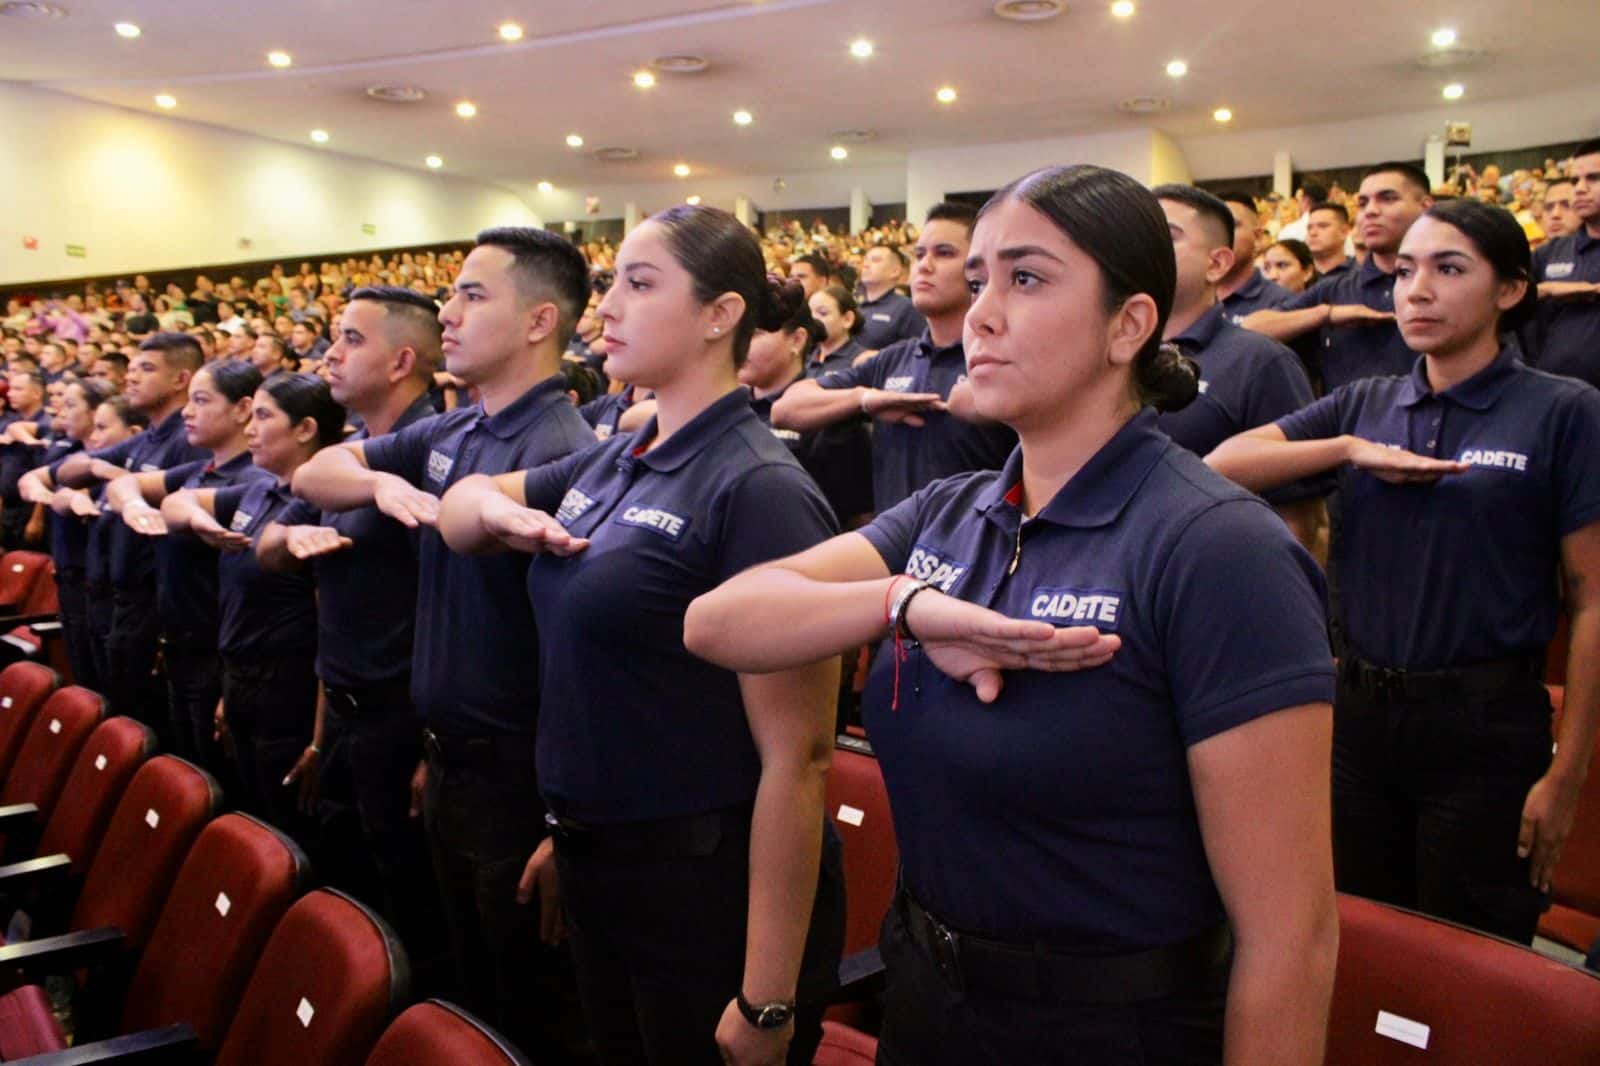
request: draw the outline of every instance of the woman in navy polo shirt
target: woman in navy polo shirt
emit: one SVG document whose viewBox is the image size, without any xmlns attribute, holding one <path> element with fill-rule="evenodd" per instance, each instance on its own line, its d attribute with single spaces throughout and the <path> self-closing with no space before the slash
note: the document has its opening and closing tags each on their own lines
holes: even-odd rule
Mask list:
<svg viewBox="0 0 1600 1066">
<path fill-rule="evenodd" d="M 979 413 L 1014 427 L 1021 443 L 1003 468 L 937 480 L 860 531 L 743 575 L 694 604 L 685 622 L 688 647 L 732 669 L 764 671 L 891 634 L 865 693 L 866 725 L 885 774 L 903 866 L 901 891 L 883 926 L 888 988 L 879 1062 L 911 1066 L 947 1063 L 1213 1063 L 1228 1062 L 1321 1063 L 1336 947 L 1327 790 L 1332 675 L 1317 567 L 1263 502 L 1224 481 L 1160 432 L 1151 406 L 1181 408 L 1198 390 L 1192 365 L 1160 341 L 1177 273 L 1167 222 L 1152 194 L 1122 173 L 1080 165 L 1034 172 L 996 194 L 979 216 L 966 269 L 975 297 L 963 330 L 970 385 Z"/>
<path fill-rule="evenodd" d="M 1458 199 L 1432 206 L 1407 234 L 1398 255 L 1394 306 L 1404 342 L 1422 355 L 1409 376 L 1365 380 L 1342 387 L 1306 409 L 1223 443 L 1207 460 L 1214 468 L 1255 490 L 1338 468 L 1345 519 L 1332 547 L 1342 575 L 1348 653 L 1341 662 L 1334 748 L 1334 842 L 1339 889 L 1399 903 L 1530 943 L 1572 818 L 1596 732 L 1600 652 L 1600 393 L 1585 383 L 1529 369 L 1500 337 L 1526 321 L 1535 305 L 1528 244 L 1516 220 L 1502 208 Z M 1552 760 L 1549 703 L 1542 681 L 1546 648 L 1556 633 L 1563 588 L 1571 633 L 1565 714 Z"/>
<path fill-rule="evenodd" d="M 219 551 L 218 570 L 220 621 L 218 647 L 224 663 L 220 722 L 231 736 L 249 809 L 257 810 L 310 847 L 317 845 L 308 816 L 320 753 L 319 687 L 314 670 L 317 636 L 314 578 L 309 570 L 283 574 L 263 571 L 251 546 L 260 533 L 293 499 L 288 487 L 294 472 L 322 448 L 342 440 L 345 414 L 320 376 L 279 372 L 269 377 L 255 394 L 247 440 L 256 466 L 273 476 L 219 488 L 184 489 L 163 500 L 161 513 L 171 530 L 188 530 Z"/>
<path fill-rule="evenodd" d="M 842 871 L 822 807 L 838 680 L 837 655 L 758 676 L 718 669 L 688 653 L 682 642 L 683 613 L 694 598 L 746 567 L 818 543 L 836 529 L 828 504 L 788 450 L 757 418 L 736 376 L 757 327 L 775 331 L 801 302 L 797 287 L 779 299 L 751 231 L 725 212 L 686 205 L 660 213 L 628 235 L 617 257 L 617 281 L 598 307 L 615 375 L 655 394 L 656 414 L 644 427 L 542 468 L 495 478 L 473 477 L 457 482 L 441 503 L 439 530 L 457 552 L 511 548 L 545 553 L 528 568 L 528 590 L 539 622 L 541 687 L 536 766 L 555 835 L 535 852 L 522 882 L 529 896 L 538 882 L 547 935 L 558 920 L 551 893 L 555 870 L 591 1033 L 603 1063 L 809 1063 L 818 1042 L 822 1009 L 834 983 L 843 933 Z"/>
<path fill-rule="evenodd" d="M 831 285 L 811 295 L 808 304 L 813 317 L 823 329 L 825 336 L 805 363 L 805 377 L 816 378 L 830 371 L 848 369 L 857 357 L 865 350 L 856 339 L 862 330 L 864 323 L 853 295 L 841 285 Z"/>
</svg>

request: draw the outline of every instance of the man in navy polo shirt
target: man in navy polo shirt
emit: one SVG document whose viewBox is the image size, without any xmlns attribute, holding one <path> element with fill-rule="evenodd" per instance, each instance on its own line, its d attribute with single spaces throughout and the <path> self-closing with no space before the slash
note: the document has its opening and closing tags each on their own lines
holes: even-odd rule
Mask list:
<svg viewBox="0 0 1600 1066">
<path fill-rule="evenodd" d="M 1360 231 L 1369 253 L 1362 265 L 1321 281 L 1283 303 L 1277 310 L 1261 310 L 1247 317 L 1242 325 L 1285 343 L 1311 331 L 1321 330 L 1321 371 L 1326 391 L 1363 378 L 1408 374 L 1416 355 L 1405 344 L 1394 321 L 1394 269 L 1400 244 L 1410 227 L 1433 202 L 1426 174 L 1409 163 L 1383 163 L 1367 173 L 1358 193 Z"/>
<path fill-rule="evenodd" d="M 417 533 L 368 505 L 344 512 L 322 511 L 299 499 L 265 528 L 255 547 L 264 570 L 290 573 L 311 564 L 316 576 L 318 632 L 317 674 L 326 691 L 323 778 L 347 780 L 380 883 L 376 890 L 408 951 L 421 992 L 444 991 L 438 971 L 447 954 L 436 883 L 421 827 L 412 819 L 409 784 L 423 753 L 421 726 L 409 693 L 417 598 Z M 386 286 L 356 289 L 326 356 L 331 394 L 363 423 L 354 440 L 370 441 L 404 429 L 434 414 L 428 392 L 442 355 L 435 302 L 406 288 Z"/>
<path fill-rule="evenodd" d="M 862 293 L 859 308 L 864 327 L 857 339 L 866 350 L 880 350 L 894 342 L 919 337 L 926 326 L 922 314 L 911 300 L 896 290 L 909 266 L 902 252 L 887 244 L 879 244 L 867 250 L 863 257 L 860 278 Z"/>
<path fill-rule="evenodd" d="M 1528 353 L 1534 365 L 1549 372 L 1575 377 L 1600 386 L 1600 139 L 1580 144 L 1572 161 L 1572 203 L 1580 226 L 1571 234 L 1545 243 L 1534 254 L 1534 279 L 1538 284 L 1539 304 L 1537 321 L 1533 331 L 1536 352 Z"/>
<path fill-rule="evenodd" d="M 961 330 L 971 297 L 963 272 L 975 212 L 964 204 L 944 203 L 931 208 L 916 247 L 917 263 L 913 278 L 913 299 L 928 321 L 927 331 L 917 340 L 897 342 L 860 365 L 793 384 L 771 410 L 774 427 L 808 432 L 867 414 L 876 419 L 872 449 L 875 510 L 882 512 L 936 479 L 973 470 L 999 468 L 1016 442 L 1015 434 L 1004 426 L 983 422 L 970 409 L 965 383 L 966 369 Z"/>
<path fill-rule="evenodd" d="M 132 472 L 160 471 L 207 458 L 207 452 L 189 445 L 182 416 L 191 378 L 204 362 L 199 342 L 186 334 L 162 331 L 145 339 L 129 362 L 125 392 L 132 406 L 149 418 L 149 429 L 110 449 L 75 454 L 63 462 L 55 477 L 58 484 L 79 489 Z M 156 563 L 153 544 L 121 522 L 111 521 L 106 531 L 110 557 L 109 577 L 113 591 L 112 627 L 107 647 L 107 696 L 117 713 L 132 715 L 167 737 L 169 725 L 164 694 L 152 676 L 158 645 L 160 621 L 155 577 Z"/>
<path fill-rule="evenodd" d="M 533 769 L 538 680 L 537 631 L 524 589 L 528 557 L 518 554 L 471 558 L 451 553 L 435 531 L 439 497 L 461 477 L 535 467 L 594 444 L 594 435 L 566 397 L 560 359 L 589 297 L 588 269 L 577 249 L 559 236 L 535 229 L 486 229 L 462 266 L 453 296 L 440 312 L 447 370 L 480 391 L 480 403 L 417 422 L 397 432 L 325 450 L 295 474 L 294 492 L 324 510 L 343 511 L 372 505 L 419 534 L 419 574 L 411 694 L 423 725 L 427 758 L 413 777 L 441 889 L 458 974 L 469 1007 L 484 1014 L 535 1057 L 558 1058 L 576 1042 L 575 993 L 561 953 L 540 944 L 538 910 L 515 902 L 523 865 L 544 836 L 543 809 Z"/>
<path fill-rule="evenodd" d="M 38 543 L 28 544 L 27 532 L 35 507 L 23 500 L 19 491 L 20 478 L 34 466 L 43 448 L 29 441 L 41 441 L 48 436 L 52 424 L 45 408 L 46 376 L 40 370 L 20 369 L 8 373 L 7 413 L 0 417 L 0 429 L 4 429 L 4 437 L 0 441 L 0 546 L 10 549 L 42 546 Z"/>
<path fill-rule="evenodd" d="M 1253 201 L 1248 195 L 1240 194 L 1223 198 L 1233 217 L 1233 266 L 1216 286 L 1225 314 L 1231 322 L 1238 324 L 1249 314 L 1259 309 L 1276 307 L 1293 294 L 1265 277 L 1255 265 L 1255 256 L 1270 244 L 1262 233 L 1258 214 Z"/>
<path fill-rule="evenodd" d="M 1199 396 L 1185 408 L 1160 415 L 1157 425 L 1176 442 L 1202 458 L 1228 437 L 1291 413 L 1313 402 L 1311 387 L 1294 353 L 1277 342 L 1232 325 L 1217 298 L 1217 282 L 1231 266 L 1234 218 L 1220 199 L 1194 186 L 1171 184 L 1152 189 L 1167 217 L 1177 264 L 1177 284 L 1164 336 L 1196 361 L 1200 369 Z M 1315 479 L 1278 489 L 1265 496 L 1304 547 L 1315 554 L 1326 519 L 1321 497 L 1332 485 Z"/>
<path fill-rule="evenodd" d="M 1347 209 L 1341 204 L 1328 202 L 1314 205 L 1307 217 L 1306 243 L 1313 256 L 1313 263 L 1320 280 L 1335 276 L 1351 268 L 1356 262 L 1350 252 L 1350 221 Z"/>
</svg>

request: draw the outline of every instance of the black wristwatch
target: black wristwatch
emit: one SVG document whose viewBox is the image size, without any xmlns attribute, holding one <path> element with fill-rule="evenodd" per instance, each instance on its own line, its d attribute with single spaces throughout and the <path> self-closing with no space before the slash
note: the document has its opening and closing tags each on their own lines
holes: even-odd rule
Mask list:
<svg viewBox="0 0 1600 1066">
<path fill-rule="evenodd" d="M 758 1005 L 750 1003 L 743 995 L 741 990 L 736 996 L 736 1003 L 741 1013 L 748 1022 L 757 1029 L 770 1030 L 781 1028 L 788 1024 L 794 1015 L 795 1005 L 793 1001 L 776 1001 Z"/>
</svg>

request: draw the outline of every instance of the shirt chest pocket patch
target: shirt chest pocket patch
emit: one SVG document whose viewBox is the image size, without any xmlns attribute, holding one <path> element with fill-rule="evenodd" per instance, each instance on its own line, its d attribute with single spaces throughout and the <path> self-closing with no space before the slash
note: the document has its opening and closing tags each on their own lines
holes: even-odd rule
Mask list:
<svg viewBox="0 0 1600 1066">
<path fill-rule="evenodd" d="M 253 515 L 245 512 L 236 510 L 232 518 L 230 525 L 230 530 L 236 532 L 244 532 L 250 525 L 253 520 Z"/>
<path fill-rule="evenodd" d="M 555 515 L 556 519 L 564 526 L 569 526 L 586 513 L 591 510 L 597 501 L 575 487 L 568 490 L 561 502 Z"/>
<path fill-rule="evenodd" d="M 1545 274 L 1547 280 L 1558 280 L 1568 278 L 1574 273 L 1575 265 L 1571 262 L 1559 262 L 1546 265 Z"/>
<path fill-rule="evenodd" d="M 907 575 L 925 582 L 946 594 L 950 594 L 968 571 L 968 564 L 951 558 L 941 549 L 918 543 L 913 549 L 903 570 Z"/>
<path fill-rule="evenodd" d="M 913 380 L 912 376 L 907 375 L 886 378 L 883 387 L 886 391 L 905 392 L 911 391 Z"/>
<path fill-rule="evenodd" d="M 1104 590 L 1055 587 L 1039 587 L 1030 592 L 1027 608 L 1029 618 L 1065 625 L 1093 625 L 1106 632 L 1116 632 L 1119 622 L 1123 597 L 1118 593 Z"/>
<path fill-rule="evenodd" d="M 616 520 L 620 524 L 646 530 L 672 542 L 679 541 L 689 525 L 689 519 L 658 507 L 643 505 L 630 505 L 622 511 Z"/>
<path fill-rule="evenodd" d="M 431 450 L 427 460 L 425 474 L 427 480 L 443 485 L 449 476 L 454 462 L 453 457 L 437 450 Z"/>
</svg>

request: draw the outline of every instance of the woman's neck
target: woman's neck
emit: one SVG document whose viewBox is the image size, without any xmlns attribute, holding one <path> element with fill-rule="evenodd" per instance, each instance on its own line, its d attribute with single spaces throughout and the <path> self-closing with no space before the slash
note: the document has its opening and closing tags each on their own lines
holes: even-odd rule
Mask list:
<svg viewBox="0 0 1600 1066">
<path fill-rule="evenodd" d="M 781 371 L 764 382 L 749 384 L 755 398 L 762 398 L 782 391 L 802 374 L 803 370 L 802 363 L 797 361 L 783 367 Z"/>
<path fill-rule="evenodd" d="M 827 339 L 818 347 L 818 357 L 824 357 L 831 355 L 847 344 L 851 338 L 848 333 L 843 333 L 836 339 Z"/>
<path fill-rule="evenodd" d="M 1427 354 L 1425 358 L 1426 373 L 1430 386 L 1435 393 L 1443 392 L 1469 379 L 1488 367 L 1498 357 L 1500 346 L 1497 330 L 1492 326 L 1482 333 L 1454 350 Z"/>
<path fill-rule="evenodd" d="M 1048 504 L 1060 491 L 1139 411 L 1138 404 L 1125 397 L 1124 386 L 1117 381 L 1115 396 L 1087 394 L 1066 409 L 1057 409 L 1042 417 L 1037 426 L 1023 424 L 1016 426 L 1023 453 L 1023 512 L 1031 517 Z"/>
<path fill-rule="evenodd" d="M 268 472 L 278 478 L 280 484 L 287 485 L 292 481 L 294 473 L 314 456 L 315 449 L 297 451 L 282 469 L 267 468 Z"/>
<path fill-rule="evenodd" d="M 214 466 L 220 467 L 233 460 L 246 451 L 247 445 L 241 435 L 212 450 L 212 462 Z"/>
<path fill-rule="evenodd" d="M 740 385 L 730 359 L 708 356 L 700 366 L 687 368 L 670 382 L 663 382 L 655 388 L 657 431 L 655 438 L 646 444 L 648 448 L 658 447 L 710 406 Z"/>
</svg>

